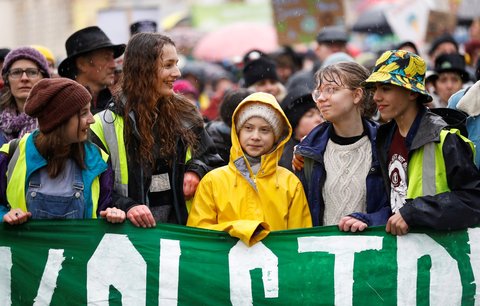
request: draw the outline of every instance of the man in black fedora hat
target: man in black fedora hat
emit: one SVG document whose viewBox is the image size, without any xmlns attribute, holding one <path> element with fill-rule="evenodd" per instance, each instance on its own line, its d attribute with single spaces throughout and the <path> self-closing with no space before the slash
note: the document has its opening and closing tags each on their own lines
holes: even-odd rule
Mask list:
<svg viewBox="0 0 480 306">
<path fill-rule="evenodd" d="M 92 106 L 92 113 L 96 113 L 104 109 L 111 97 L 109 86 L 113 85 L 115 76 L 115 69 L 116 65 L 115 60 L 123 54 L 126 46 L 122 44 L 115 45 L 99 27 L 95 26 L 91 26 L 80 30 L 72 34 L 66 41 L 65 45 L 67 54 L 67 58 L 60 63 L 58 70 L 60 76 L 69 78 L 74 80 L 88 88 L 91 92 L 93 97 Z"/>
</svg>

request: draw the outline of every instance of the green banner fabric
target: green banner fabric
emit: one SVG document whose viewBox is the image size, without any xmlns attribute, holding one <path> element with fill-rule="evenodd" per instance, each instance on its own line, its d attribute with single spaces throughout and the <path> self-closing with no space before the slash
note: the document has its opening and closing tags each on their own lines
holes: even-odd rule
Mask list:
<svg viewBox="0 0 480 306">
<path fill-rule="evenodd" d="M 123 224 L 109 224 L 103 220 L 79 220 L 75 221 L 32 221 L 20 226 L 0 225 L 0 305 L 272 305 L 478 305 L 479 288 L 475 285 L 480 277 L 480 228 L 448 232 L 423 231 L 410 233 L 406 236 L 396 237 L 386 233 L 383 227 L 371 228 L 362 233 L 341 233 L 335 226 L 273 232 L 266 239 L 250 248 L 224 233 L 163 224 L 151 229 L 136 228 L 128 222 Z"/>
</svg>

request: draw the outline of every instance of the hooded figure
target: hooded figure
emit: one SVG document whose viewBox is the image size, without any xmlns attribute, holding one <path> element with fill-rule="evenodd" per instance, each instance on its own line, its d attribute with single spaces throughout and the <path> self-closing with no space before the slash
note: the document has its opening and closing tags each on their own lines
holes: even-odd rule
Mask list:
<svg viewBox="0 0 480 306">
<path fill-rule="evenodd" d="M 466 128 L 468 133 L 468 137 L 475 145 L 476 152 L 475 157 L 475 163 L 479 169 L 480 167 L 480 151 L 479 153 L 480 145 L 480 81 L 477 81 L 474 85 L 461 90 L 454 94 L 449 100 L 448 104 L 448 108 L 455 109 L 465 113 L 468 116 L 466 120 Z"/>
<path fill-rule="evenodd" d="M 298 179 L 293 173 L 277 165 L 284 147 L 291 136 L 292 130 L 284 113 L 275 98 L 270 94 L 258 92 L 248 96 L 238 106 L 233 114 L 231 135 L 232 143 L 228 165 L 209 172 L 201 181 L 196 192 L 187 224 L 189 226 L 225 231 L 250 246 L 266 237 L 270 231 L 297 228 L 311 227 L 312 223 L 307 201 L 302 185 Z"/>
</svg>

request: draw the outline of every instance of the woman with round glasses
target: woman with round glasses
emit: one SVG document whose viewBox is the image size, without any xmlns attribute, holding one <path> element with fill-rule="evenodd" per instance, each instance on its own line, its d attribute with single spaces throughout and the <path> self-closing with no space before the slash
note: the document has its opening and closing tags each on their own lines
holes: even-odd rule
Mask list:
<svg viewBox="0 0 480 306">
<path fill-rule="evenodd" d="M 361 83 L 369 77 L 368 69 L 354 62 L 341 62 L 322 68 L 316 75 L 317 86 L 312 95 L 318 108 L 326 121 L 313 129 L 297 147 L 295 153 L 294 166 L 306 191 L 314 226 L 338 224 L 340 231 L 362 231 L 369 226 L 385 225 L 391 212 L 375 149 L 375 143 L 377 124 L 368 119 L 375 111 L 371 93 L 361 87 Z"/>
<path fill-rule="evenodd" d="M 35 49 L 30 47 L 20 47 L 9 52 L 5 58 L 4 64 L 1 73 L 5 82 L 5 86 L 0 97 L 0 133 L 2 133 L 6 142 L 15 138 L 19 138 L 37 128 L 37 120 L 25 114 L 24 109 L 25 102 L 33 86 L 39 81 L 44 78 L 50 78 L 47 61 L 43 55 Z"/>
</svg>

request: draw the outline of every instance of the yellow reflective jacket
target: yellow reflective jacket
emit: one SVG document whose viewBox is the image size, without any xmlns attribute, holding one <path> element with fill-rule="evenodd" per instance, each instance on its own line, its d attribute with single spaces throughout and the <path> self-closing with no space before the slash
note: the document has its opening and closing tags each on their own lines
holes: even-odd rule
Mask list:
<svg viewBox="0 0 480 306">
<path fill-rule="evenodd" d="M 240 239 L 246 244 L 250 246 L 267 236 L 270 231 L 310 227 L 312 223 L 309 208 L 302 184 L 294 174 L 285 168 L 278 166 L 278 162 L 282 154 L 285 143 L 289 140 L 292 132 L 291 126 L 276 100 L 272 95 L 263 93 L 255 93 L 246 98 L 239 106 L 253 101 L 268 104 L 282 114 L 288 127 L 275 149 L 271 152 L 261 157 L 261 165 L 256 175 L 254 175 L 241 147 L 235 127 L 236 110 L 233 116 L 232 133 L 232 146 L 228 165 L 211 171 L 202 179 L 197 189 L 187 223 L 188 226 L 198 227 L 228 232 L 232 236 Z M 255 232 L 259 225 L 263 227 L 263 231 Z"/>
<path fill-rule="evenodd" d="M 17 149 L 13 155 L 9 157 L 9 162 L 7 171 L 4 177 L 7 181 L 5 194 L 10 208 L 19 208 L 27 212 L 27 201 L 25 196 L 32 173 L 47 165 L 47 161 L 42 157 L 35 146 L 34 141 L 38 131 L 26 134 L 19 140 Z M 84 161 L 88 168 L 82 170 L 82 176 L 84 184 L 84 194 L 85 218 L 97 218 L 97 209 L 99 205 L 99 201 L 103 186 L 100 185 L 100 175 L 107 170 L 108 155 L 91 142 L 87 141 L 83 143 L 85 151 Z M 0 149 L 0 153 L 9 154 L 10 148 L 10 143 L 6 143 Z"/>
</svg>

